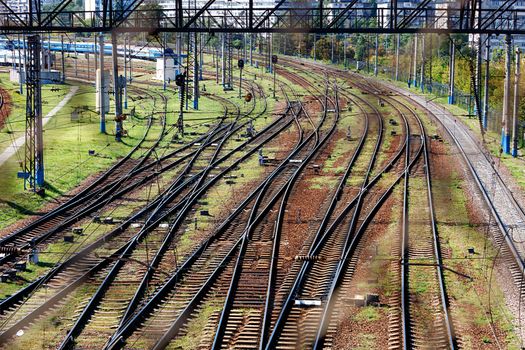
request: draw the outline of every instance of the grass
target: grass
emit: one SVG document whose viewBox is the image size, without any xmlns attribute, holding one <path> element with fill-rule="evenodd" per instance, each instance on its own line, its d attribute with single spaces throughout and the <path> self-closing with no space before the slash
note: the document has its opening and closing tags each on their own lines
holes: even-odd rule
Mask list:
<svg viewBox="0 0 525 350">
<path fill-rule="evenodd" d="M 213 314 L 218 312 L 222 309 L 223 303 L 219 299 L 221 298 L 211 298 L 205 302 L 197 316 L 189 321 L 186 327 L 186 334 L 175 338 L 170 344 L 168 348 L 175 349 L 181 349 L 190 350 L 199 348 L 199 344 L 198 340 L 203 336 L 202 331 L 209 322 Z"/>
<path fill-rule="evenodd" d="M 44 156 L 46 176 L 46 195 L 42 197 L 36 196 L 31 192 L 25 191 L 23 181 L 15 176 L 20 169 L 20 161 L 23 156 L 23 149 L 0 167 L 0 200 L 0 228 L 3 228 L 28 215 L 38 214 L 43 205 L 72 189 L 90 175 L 106 169 L 118 159 L 126 155 L 144 134 L 146 121 L 138 118 L 131 118 L 124 124 L 129 133 L 122 143 L 116 143 L 111 135 L 115 130 L 109 116 L 107 124 L 108 134 L 100 134 L 98 116 L 91 110 L 94 98 L 94 87 L 87 85 L 81 85 L 76 95 L 44 127 Z M 11 125 L 19 123 L 24 114 L 16 107 L 10 117 L 8 125 L 0 133 L 4 141 L 19 135 L 15 132 L 9 134 Z M 44 113 L 58 103 L 69 89 L 69 85 L 58 86 L 61 92 L 52 97 L 45 95 Z M 70 114 L 77 108 L 84 108 L 79 121 L 71 121 Z M 147 140 L 153 140 L 157 138 L 160 127 L 157 123 L 150 133 Z M 14 94 L 17 107 L 21 102 L 21 97 Z M 95 150 L 96 156 L 88 156 L 88 150 Z"/>
<path fill-rule="evenodd" d="M 378 312 L 378 307 L 372 306 L 369 306 L 361 308 L 360 307 L 359 311 L 354 317 L 355 320 L 360 322 L 377 321 L 381 316 L 379 310 Z"/>
</svg>

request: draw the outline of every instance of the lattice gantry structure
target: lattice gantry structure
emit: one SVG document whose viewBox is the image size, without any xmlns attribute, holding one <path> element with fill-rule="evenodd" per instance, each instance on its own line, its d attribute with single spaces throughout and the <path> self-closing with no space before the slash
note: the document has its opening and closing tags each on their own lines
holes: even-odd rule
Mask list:
<svg viewBox="0 0 525 350">
<path fill-rule="evenodd" d="M 40 61 L 41 47 L 39 35 L 32 35 L 27 37 L 26 64 L 26 126 L 25 147 L 24 170 L 24 187 L 27 189 L 36 189 L 44 186 L 43 142 L 42 127 L 42 106 L 40 76 Z"/>
<path fill-rule="evenodd" d="M 54 9 L 45 11 L 40 8 L 40 2 L 32 0 L 29 11 L 23 12 L 10 8 L 8 0 L 0 0 L 0 30 L 6 32 L 35 31 L 100 32 L 116 31 L 133 32 L 226 32 L 255 33 L 259 32 L 334 33 L 411 33 L 418 32 L 453 33 L 516 34 L 525 34 L 525 9 L 517 6 L 517 0 L 500 1 L 486 0 L 470 0 L 410 1 L 392 0 L 374 3 L 369 0 L 327 1 L 305 1 L 301 2 L 285 0 L 269 1 L 244 0 L 233 3 L 221 0 L 203 0 L 189 3 L 179 0 L 157 7 L 148 6 L 147 0 L 102 0 L 98 9 L 85 11 L 71 10 L 73 0 L 66 0 L 58 4 Z M 227 11 L 228 24 L 223 23 L 224 11 Z"/>
</svg>

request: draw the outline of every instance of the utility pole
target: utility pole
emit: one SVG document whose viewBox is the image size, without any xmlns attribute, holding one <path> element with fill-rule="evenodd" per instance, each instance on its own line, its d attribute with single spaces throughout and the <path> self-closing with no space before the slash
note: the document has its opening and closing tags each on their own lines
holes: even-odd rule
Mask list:
<svg viewBox="0 0 525 350">
<path fill-rule="evenodd" d="M 40 60 L 41 48 L 41 40 L 39 35 L 28 36 L 25 67 L 26 69 L 26 123 L 25 148 L 24 173 L 20 177 L 24 177 L 24 189 L 31 189 L 36 192 L 44 185 L 43 135 L 41 87 L 40 76 L 41 64 Z"/>
<path fill-rule="evenodd" d="M 77 46 L 77 38 L 75 33 L 74 38 L 74 59 L 75 65 L 74 63 L 75 71 L 75 77 L 78 77 L 78 63 Z"/>
<path fill-rule="evenodd" d="M 18 59 L 19 65 L 18 63 L 19 69 L 18 68 L 19 87 L 19 91 L 20 95 L 23 95 L 23 84 L 22 65 L 22 52 L 20 48 L 20 35 L 18 35 Z M 14 61 L 14 56 L 13 59 Z"/>
<path fill-rule="evenodd" d="M 112 31 L 111 35 L 112 45 L 112 57 L 113 79 L 114 102 L 115 104 L 115 140 L 120 141 L 123 135 L 122 114 L 122 108 L 119 82 L 118 67 L 117 41 L 116 33 Z"/>
<path fill-rule="evenodd" d="M 420 80 L 420 84 L 421 90 L 424 94 L 425 82 L 425 66 L 426 62 L 425 60 L 426 56 L 425 51 L 426 50 L 425 43 L 425 33 L 421 34 L 421 63 Z"/>
<path fill-rule="evenodd" d="M 336 63 L 334 61 L 334 40 L 335 36 L 333 33 L 331 36 L 331 62 L 332 64 Z"/>
<path fill-rule="evenodd" d="M 414 87 L 417 87 L 418 82 L 417 79 L 417 61 L 418 41 L 418 36 L 416 33 L 414 36 L 414 56 L 413 61 L 414 59 L 413 66 L 413 83 Z"/>
<path fill-rule="evenodd" d="M 226 59 L 225 61 L 226 53 L 226 33 L 222 33 L 221 42 L 221 83 L 224 89 L 226 82 Z"/>
<path fill-rule="evenodd" d="M 278 59 L 276 55 L 272 55 L 272 59 L 273 71 L 273 98 L 276 99 L 276 75 L 275 66 L 273 65 L 277 64 Z"/>
<path fill-rule="evenodd" d="M 398 81 L 399 79 L 399 57 L 400 39 L 400 34 L 397 34 L 396 37 L 396 47 L 395 54 L 396 58 L 395 67 L 395 80 Z"/>
<path fill-rule="evenodd" d="M 506 47 L 505 64 L 505 74 L 504 87 L 503 108 L 502 133 L 501 145 L 504 153 L 510 154 L 510 148 L 511 128 L 512 118 L 510 108 L 510 100 L 511 78 L 511 36 L 507 34 L 505 38 Z"/>
<path fill-rule="evenodd" d="M 124 38 L 124 83 L 123 87 L 124 99 L 124 109 L 128 109 L 128 105 L 127 86 L 127 75 L 128 75 L 127 71 L 128 53 L 127 46 L 129 42 L 129 36 L 126 34 Z"/>
<path fill-rule="evenodd" d="M 344 67 L 346 70 L 348 66 L 347 57 L 347 40 L 346 35 L 345 33 L 343 45 L 344 57 Z"/>
<path fill-rule="evenodd" d="M 175 74 L 181 74 L 181 33 L 179 32 L 176 37 L 175 54 L 176 52 L 176 63 Z"/>
<path fill-rule="evenodd" d="M 194 110 L 198 110 L 199 106 L 199 64 L 198 41 L 198 36 L 197 32 L 193 32 L 193 60 L 194 58 L 193 67 L 193 106 Z"/>
<path fill-rule="evenodd" d="M 163 90 L 166 91 L 166 49 L 166 33 L 163 33 L 162 53 L 163 67 L 162 75 L 163 81 Z"/>
<path fill-rule="evenodd" d="M 375 39 L 375 53 L 374 70 L 374 76 L 377 76 L 378 74 L 378 47 L 379 43 L 378 38 L 379 40 L 378 34 L 376 34 Z"/>
<path fill-rule="evenodd" d="M 489 35 L 486 40 L 485 64 L 485 74 L 484 87 L 483 110 L 483 126 L 486 131 L 488 127 L 488 113 L 489 105 L 488 107 L 489 93 L 489 88 L 490 66 L 490 41 L 491 39 Z"/>
<path fill-rule="evenodd" d="M 475 46 L 473 46 L 477 48 L 476 53 L 476 59 L 475 80 L 475 85 L 476 83 L 475 90 L 479 93 L 477 94 L 481 94 L 481 75 L 482 53 L 482 35 L 478 34 L 477 38 L 477 42 Z"/>
<path fill-rule="evenodd" d="M 251 33 L 249 34 L 250 38 L 250 66 L 253 66 L 253 34 Z"/>
<path fill-rule="evenodd" d="M 514 89 L 514 99 L 513 104 L 514 102 L 513 115 L 513 134 L 512 132 L 513 141 L 512 156 L 517 158 L 518 152 L 519 125 L 519 91 L 520 69 L 520 50 L 517 46 L 515 54 L 516 59 L 515 66 Z"/>
<path fill-rule="evenodd" d="M 105 105 L 107 91 L 105 91 L 106 87 L 106 82 L 104 62 L 104 35 L 101 33 L 99 37 L 99 67 L 97 79 L 98 82 L 97 91 L 99 105 L 100 119 L 100 133 L 106 133 L 105 115 L 106 113 L 106 103 Z"/>
<path fill-rule="evenodd" d="M 454 104 L 455 102 L 454 93 L 455 95 L 455 44 L 452 38 L 450 38 L 450 59 L 449 64 L 450 68 L 449 73 L 449 90 L 448 103 L 450 104 Z"/>
<path fill-rule="evenodd" d="M 314 57 L 314 61 L 316 61 L 316 34 L 314 34 L 313 47 L 314 55 L 313 59 Z"/>
<path fill-rule="evenodd" d="M 65 59 L 64 40 L 64 35 L 61 35 L 61 65 L 62 73 L 61 82 L 64 83 L 65 81 Z"/>
</svg>

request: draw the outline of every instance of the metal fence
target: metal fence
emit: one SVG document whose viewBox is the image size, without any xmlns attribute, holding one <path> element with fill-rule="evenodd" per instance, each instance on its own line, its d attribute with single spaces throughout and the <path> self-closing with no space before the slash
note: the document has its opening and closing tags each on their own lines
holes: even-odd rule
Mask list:
<svg viewBox="0 0 525 350">
<path fill-rule="evenodd" d="M 473 95 L 456 89 L 454 93 L 454 104 L 459 107 L 467 111 L 466 118 L 476 118 L 475 101 Z M 431 93 L 438 97 L 448 97 L 449 91 L 449 85 L 433 81 L 425 81 L 423 93 Z M 499 133 L 501 129 L 502 120 L 501 122 L 501 110 L 497 110 L 490 107 L 487 116 L 487 130 Z M 348 68 L 354 69 L 355 68 L 373 75 L 374 63 L 369 61 L 369 63 L 361 61 L 349 60 L 348 64 Z M 378 65 L 378 72 L 382 75 L 395 80 L 395 66 L 390 66 Z M 398 77 L 399 81 L 406 82 L 409 88 L 409 81 L 411 78 L 411 74 L 400 70 L 398 73 Z"/>
</svg>

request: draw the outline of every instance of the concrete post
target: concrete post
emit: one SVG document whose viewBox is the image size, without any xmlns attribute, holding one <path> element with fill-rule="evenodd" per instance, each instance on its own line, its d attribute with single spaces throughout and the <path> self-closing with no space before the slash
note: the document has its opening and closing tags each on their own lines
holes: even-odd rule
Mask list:
<svg viewBox="0 0 525 350">
<path fill-rule="evenodd" d="M 20 95 L 23 95 L 23 84 L 22 65 L 22 52 L 20 48 L 20 34 L 17 35 L 18 49 L 18 71 L 19 87 L 19 91 Z M 62 58 L 64 54 L 65 53 L 62 53 Z M 14 57 L 13 55 L 13 59 L 14 61 Z M 24 69 L 25 71 L 25 66 Z"/>
<path fill-rule="evenodd" d="M 94 53 L 95 71 L 95 77 L 98 67 L 98 57 L 97 53 L 98 43 L 97 36 L 95 33 L 94 38 Z M 96 80 L 96 77 L 95 78 Z"/>
<path fill-rule="evenodd" d="M 226 70 L 226 62 L 225 58 L 226 54 L 226 33 L 222 33 L 221 44 L 221 83 L 224 87 L 226 82 L 226 78 L 225 74 Z"/>
<path fill-rule="evenodd" d="M 314 61 L 316 61 L 316 37 L 317 37 L 315 33 L 314 35 L 313 49 L 314 51 Z"/>
<path fill-rule="evenodd" d="M 75 77 L 78 77 L 78 62 L 77 45 L 77 40 L 76 35 L 75 33 L 74 40 L 74 52 L 75 58 L 74 62 L 75 72 Z"/>
<path fill-rule="evenodd" d="M 418 83 L 417 78 L 417 61 L 418 41 L 418 37 L 416 33 L 414 36 L 414 44 L 413 63 L 413 83 L 414 87 L 417 87 Z"/>
<path fill-rule="evenodd" d="M 100 33 L 99 40 L 99 87 L 97 92 L 98 96 L 100 117 L 100 133 L 106 133 L 105 114 L 106 114 L 105 107 L 105 93 L 104 88 L 105 84 L 104 83 L 105 79 L 104 72 L 105 74 L 104 63 L 104 35 Z"/>
<path fill-rule="evenodd" d="M 395 80 L 398 81 L 399 79 L 399 56 L 400 38 L 400 34 L 397 34 L 396 37 L 396 48 L 395 53 L 396 57 L 395 68 Z"/>
<path fill-rule="evenodd" d="M 114 102 L 115 106 L 115 139 L 120 142 L 122 135 L 123 131 L 122 118 L 121 120 L 122 112 L 122 105 L 121 101 L 119 76 L 118 71 L 118 64 L 117 41 L 117 37 L 115 32 L 111 32 L 112 50 L 112 59 L 113 81 Z"/>
<path fill-rule="evenodd" d="M 64 41 L 64 37 L 65 36 L 61 35 L 61 49 L 62 47 L 61 54 L 61 67 L 62 71 L 61 82 L 64 83 L 65 79 L 65 60 Z"/>
<path fill-rule="evenodd" d="M 482 123 L 485 130 L 488 128 L 488 111 L 489 107 L 488 103 L 489 97 L 489 87 L 490 65 L 490 36 L 488 36 L 486 40 L 485 64 L 485 70 L 484 87 L 483 110 L 483 116 Z"/>
<path fill-rule="evenodd" d="M 198 45 L 198 41 L 197 39 L 198 33 L 194 31 L 193 36 L 194 53 L 193 56 L 194 60 L 193 65 L 193 108 L 198 111 L 199 89 L 199 62 Z"/>
<path fill-rule="evenodd" d="M 347 66 L 347 39 L 345 34 L 344 39 L 343 45 L 344 51 L 344 67 L 346 70 Z"/>
<path fill-rule="evenodd" d="M 517 158 L 518 152 L 519 125 L 519 91 L 520 69 L 520 62 L 521 56 L 520 49 L 516 47 L 516 52 L 515 54 L 516 59 L 515 66 L 514 89 L 514 99 L 513 104 L 514 102 L 513 115 L 513 130 L 512 134 L 513 140 L 512 156 Z"/>
<path fill-rule="evenodd" d="M 117 117 L 122 114 L 122 108 L 119 91 L 118 66 L 117 40 L 116 34 L 112 32 L 111 36 L 112 44 L 112 59 L 113 81 L 114 102 L 115 104 L 115 116 Z"/>
<path fill-rule="evenodd" d="M 166 50 L 166 33 L 164 33 L 163 36 L 162 52 L 163 68 L 162 74 L 163 82 L 163 89 L 165 92 L 167 87 L 166 80 L 166 54 L 165 56 Z"/>
<path fill-rule="evenodd" d="M 502 128 L 502 134 L 501 145 L 504 153 L 510 154 L 511 129 L 512 121 L 512 117 L 510 107 L 511 72 L 511 39 L 510 35 L 506 35 L 505 41 L 506 43 L 505 68 L 504 92 L 503 105 Z"/>
<path fill-rule="evenodd" d="M 454 94 L 455 92 L 455 45 L 452 39 L 450 42 L 450 51 L 449 72 L 449 92 L 448 103 L 450 104 L 454 104 L 455 102 Z"/>
<path fill-rule="evenodd" d="M 176 44 L 176 56 L 177 60 L 176 69 L 176 74 L 181 74 L 181 69 L 182 55 L 181 42 L 182 40 L 181 33 L 177 33 Z"/>
<path fill-rule="evenodd" d="M 334 58 L 334 40 L 335 36 L 333 33 L 331 36 L 331 63 L 333 64 L 335 63 Z"/>
<path fill-rule="evenodd" d="M 128 109 L 127 85 L 127 69 L 128 53 L 127 46 L 129 42 L 129 37 L 127 34 L 124 38 L 124 84 L 123 88 L 124 100 L 124 109 Z"/>
<path fill-rule="evenodd" d="M 426 63 L 425 56 L 426 56 L 425 51 L 426 50 L 425 43 L 425 34 L 422 34 L 421 41 L 421 58 L 420 77 L 420 87 L 422 92 L 424 92 L 425 86 L 425 67 Z"/>
<path fill-rule="evenodd" d="M 376 33 L 375 40 L 375 53 L 374 70 L 374 76 L 377 76 L 378 74 L 378 47 L 379 43 L 378 39 L 378 35 Z"/>
<path fill-rule="evenodd" d="M 253 34 L 251 33 L 249 34 L 250 38 L 250 66 L 253 66 Z"/>
</svg>

